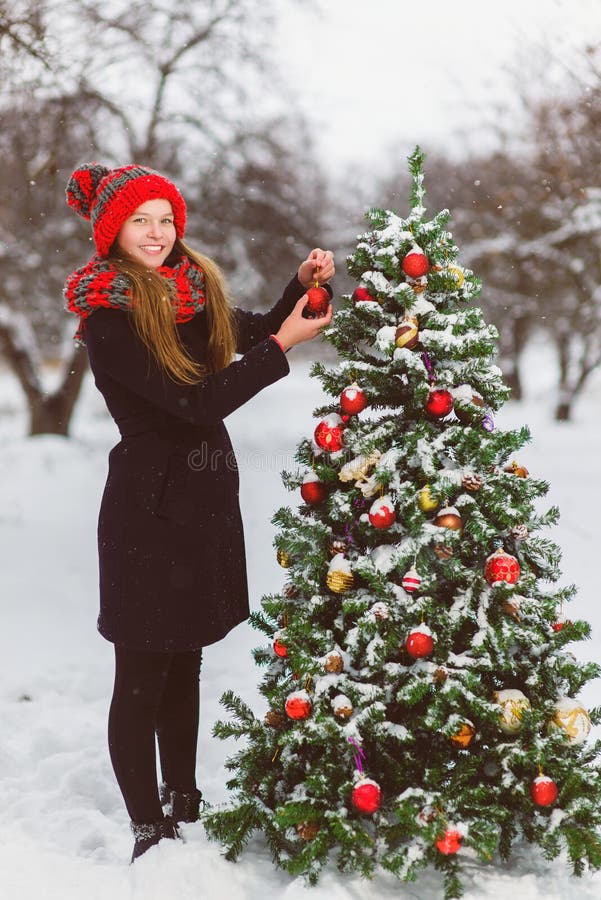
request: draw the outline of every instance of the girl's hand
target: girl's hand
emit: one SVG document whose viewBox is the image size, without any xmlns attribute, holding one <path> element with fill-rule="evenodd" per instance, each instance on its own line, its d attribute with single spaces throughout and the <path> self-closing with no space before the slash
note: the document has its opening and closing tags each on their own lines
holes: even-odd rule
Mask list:
<svg viewBox="0 0 601 900">
<path fill-rule="evenodd" d="M 301 316 L 307 302 L 307 295 L 305 294 L 299 300 L 290 314 L 284 321 L 276 335 L 275 335 L 285 350 L 299 343 L 313 339 L 330 323 L 332 316 L 332 304 L 329 304 L 327 313 L 323 316 L 315 319 L 307 319 Z"/>
<path fill-rule="evenodd" d="M 305 287 L 309 287 L 317 281 L 322 285 L 331 279 L 335 273 L 334 257 L 332 251 L 324 251 L 318 248 L 312 250 L 306 259 L 300 265 L 298 271 L 297 276 L 301 284 Z"/>
</svg>

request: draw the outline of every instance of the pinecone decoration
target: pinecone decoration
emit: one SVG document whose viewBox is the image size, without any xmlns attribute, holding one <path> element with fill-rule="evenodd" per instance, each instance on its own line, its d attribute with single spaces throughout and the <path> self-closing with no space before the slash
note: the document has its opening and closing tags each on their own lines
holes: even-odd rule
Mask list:
<svg viewBox="0 0 601 900">
<path fill-rule="evenodd" d="M 330 556 L 332 557 L 340 553 L 344 554 L 346 550 L 346 544 L 344 540 L 340 539 L 334 539 L 331 543 L 329 549 Z"/>
<path fill-rule="evenodd" d="M 462 485 L 464 489 L 469 491 L 476 492 L 482 487 L 483 483 L 483 478 L 479 474 L 470 472 L 465 474 L 462 480 Z"/>
</svg>

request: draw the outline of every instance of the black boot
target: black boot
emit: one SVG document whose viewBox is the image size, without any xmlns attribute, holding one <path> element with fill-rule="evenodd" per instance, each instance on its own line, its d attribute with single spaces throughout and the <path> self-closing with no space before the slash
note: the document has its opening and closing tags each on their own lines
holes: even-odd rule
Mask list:
<svg viewBox="0 0 601 900">
<path fill-rule="evenodd" d="M 131 821 L 130 825 L 135 841 L 131 861 L 132 863 L 150 848 L 158 843 L 161 839 L 166 838 L 174 839 L 180 836 L 171 817 L 165 816 L 162 820 L 150 823 L 138 823 Z"/>
<path fill-rule="evenodd" d="M 160 786 L 159 791 L 161 803 L 168 808 L 168 813 L 176 824 L 180 822 L 190 823 L 198 820 L 199 814 L 200 804 L 202 800 L 202 794 L 197 788 L 187 792 L 171 789 L 163 782 Z"/>
</svg>

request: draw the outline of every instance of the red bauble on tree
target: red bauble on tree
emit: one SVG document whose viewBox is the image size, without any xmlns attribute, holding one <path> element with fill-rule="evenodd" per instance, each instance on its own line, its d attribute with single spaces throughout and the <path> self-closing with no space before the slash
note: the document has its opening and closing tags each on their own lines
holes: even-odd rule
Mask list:
<svg viewBox="0 0 601 900">
<path fill-rule="evenodd" d="M 437 418 L 443 417 L 449 414 L 453 408 L 453 396 L 447 389 L 433 389 L 430 392 L 426 402 L 426 409 L 429 414 Z"/>
<path fill-rule="evenodd" d="M 422 250 L 415 244 L 402 261 L 402 268 L 405 274 L 412 278 L 418 278 L 426 274 L 430 267 L 428 259 Z"/>
<path fill-rule="evenodd" d="M 312 706 L 310 698 L 306 690 L 302 690 L 294 692 L 288 696 L 285 705 L 286 714 L 293 720 L 302 720 L 308 718 L 311 712 Z"/>
<path fill-rule="evenodd" d="M 491 584 L 502 581 L 512 584 L 516 583 L 520 575 L 520 568 L 518 560 L 513 556 L 507 553 L 500 547 L 496 552 L 488 557 L 485 568 L 485 576 L 487 581 Z"/>
<path fill-rule="evenodd" d="M 553 631 L 557 633 L 561 632 L 566 625 L 571 623 L 567 620 L 561 613 L 555 622 L 551 625 Z"/>
<path fill-rule="evenodd" d="M 356 382 L 342 390 L 340 398 L 340 405 L 343 412 L 348 415 L 355 415 L 362 411 L 367 406 L 367 400 L 365 394 Z"/>
<path fill-rule="evenodd" d="M 305 476 L 301 488 L 301 497 L 306 503 L 313 504 L 317 504 L 323 501 L 327 493 L 326 486 L 319 479 L 317 475 L 313 472 L 308 472 Z"/>
<path fill-rule="evenodd" d="M 281 635 L 278 632 L 274 637 L 274 641 L 273 648 L 276 655 L 281 658 L 285 658 L 288 655 L 286 646 L 282 639 Z"/>
<path fill-rule="evenodd" d="M 557 798 L 558 794 L 558 790 L 557 786 L 553 780 L 542 774 L 534 780 L 531 786 L 530 793 L 533 800 L 538 806 L 547 806 L 552 804 Z"/>
<path fill-rule="evenodd" d="M 307 291 L 307 302 L 303 311 L 307 317 L 317 318 L 326 314 L 328 310 L 330 299 L 329 292 L 324 288 L 316 285 L 311 287 Z"/>
<path fill-rule="evenodd" d="M 377 302 L 374 298 L 370 293 L 367 288 L 360 286 L 353 291 L 352 298 L 355 302 Z"/>
<path fill-rule="evenodd" d="M 367 814 L 372 814 L 379 809 L 381 802 L 381 789 L 377 782 L 368 778 L 362 778 L 352 791 L 352 802 L 356 809 L 361 812 Z"/>
<path fill-rule="evenodd" d="M 444 855 L 451 855 L 456 853 L 460 850 L 462 841 L 462 833 L 455 828 L 449 826 L 440 838 L 437 839 L 436 846 L 440 853 Z"/>
<path fill-rule="evenodd" d="M 331 413 L 317 425 L 314 434 L 314 439 L 318 447 L 329 452 L 335 452 L 340 450 L 343 445 L 343 435 L 345 424 L 339 415 L 335 413 Z"/>
<path fill-rule="evenodd" d="M 411 630 L 405 642 L 405 647 L 407 651 L 412 658 L 417 659 L 428 657 L 432 653 L 434 646 L 434 641 L 430 629 L 423 624 Z"/>
<path fill-rule="evenodd" d="M 368 516 L 369 520 L 373 527 L 381 529 L 390 527 L 394 522 L 396 518 L 393 502 L 389 496 L 383 496 L 375 501 L 370 508 Z"/>
</svg>

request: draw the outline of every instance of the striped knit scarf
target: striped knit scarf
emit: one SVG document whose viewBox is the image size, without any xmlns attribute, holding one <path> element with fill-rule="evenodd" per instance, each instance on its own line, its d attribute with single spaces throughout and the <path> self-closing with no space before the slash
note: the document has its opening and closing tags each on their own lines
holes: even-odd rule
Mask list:
<svg viewBox="0 0 601 900">
<path fill-rule="evenodd" d="M 84 321 L 97 307 L 107 307 L 119 309 L 127 309 L 131 307 L 132 293 L 130 279 L 126 274 L 117 270 L 113 263 L 102 257 L 94 256 L 86 265 L 77 269 L 67 278 L 63 292 L 65 299 L 65 309 L 78 315 L 81 319 L 74 339 L 81 344 L 85 344 L 85 334 Z M 205 283 L 204 274 L 201 268 L 184 255 L 174 267 L 164 266 L 158 267 L 156 271 L 172 285 L 177 302 L 175 306 L 175 322 L 186 322 L 204 309 L 205 301 L 204 287 Z"/>
</svg>

